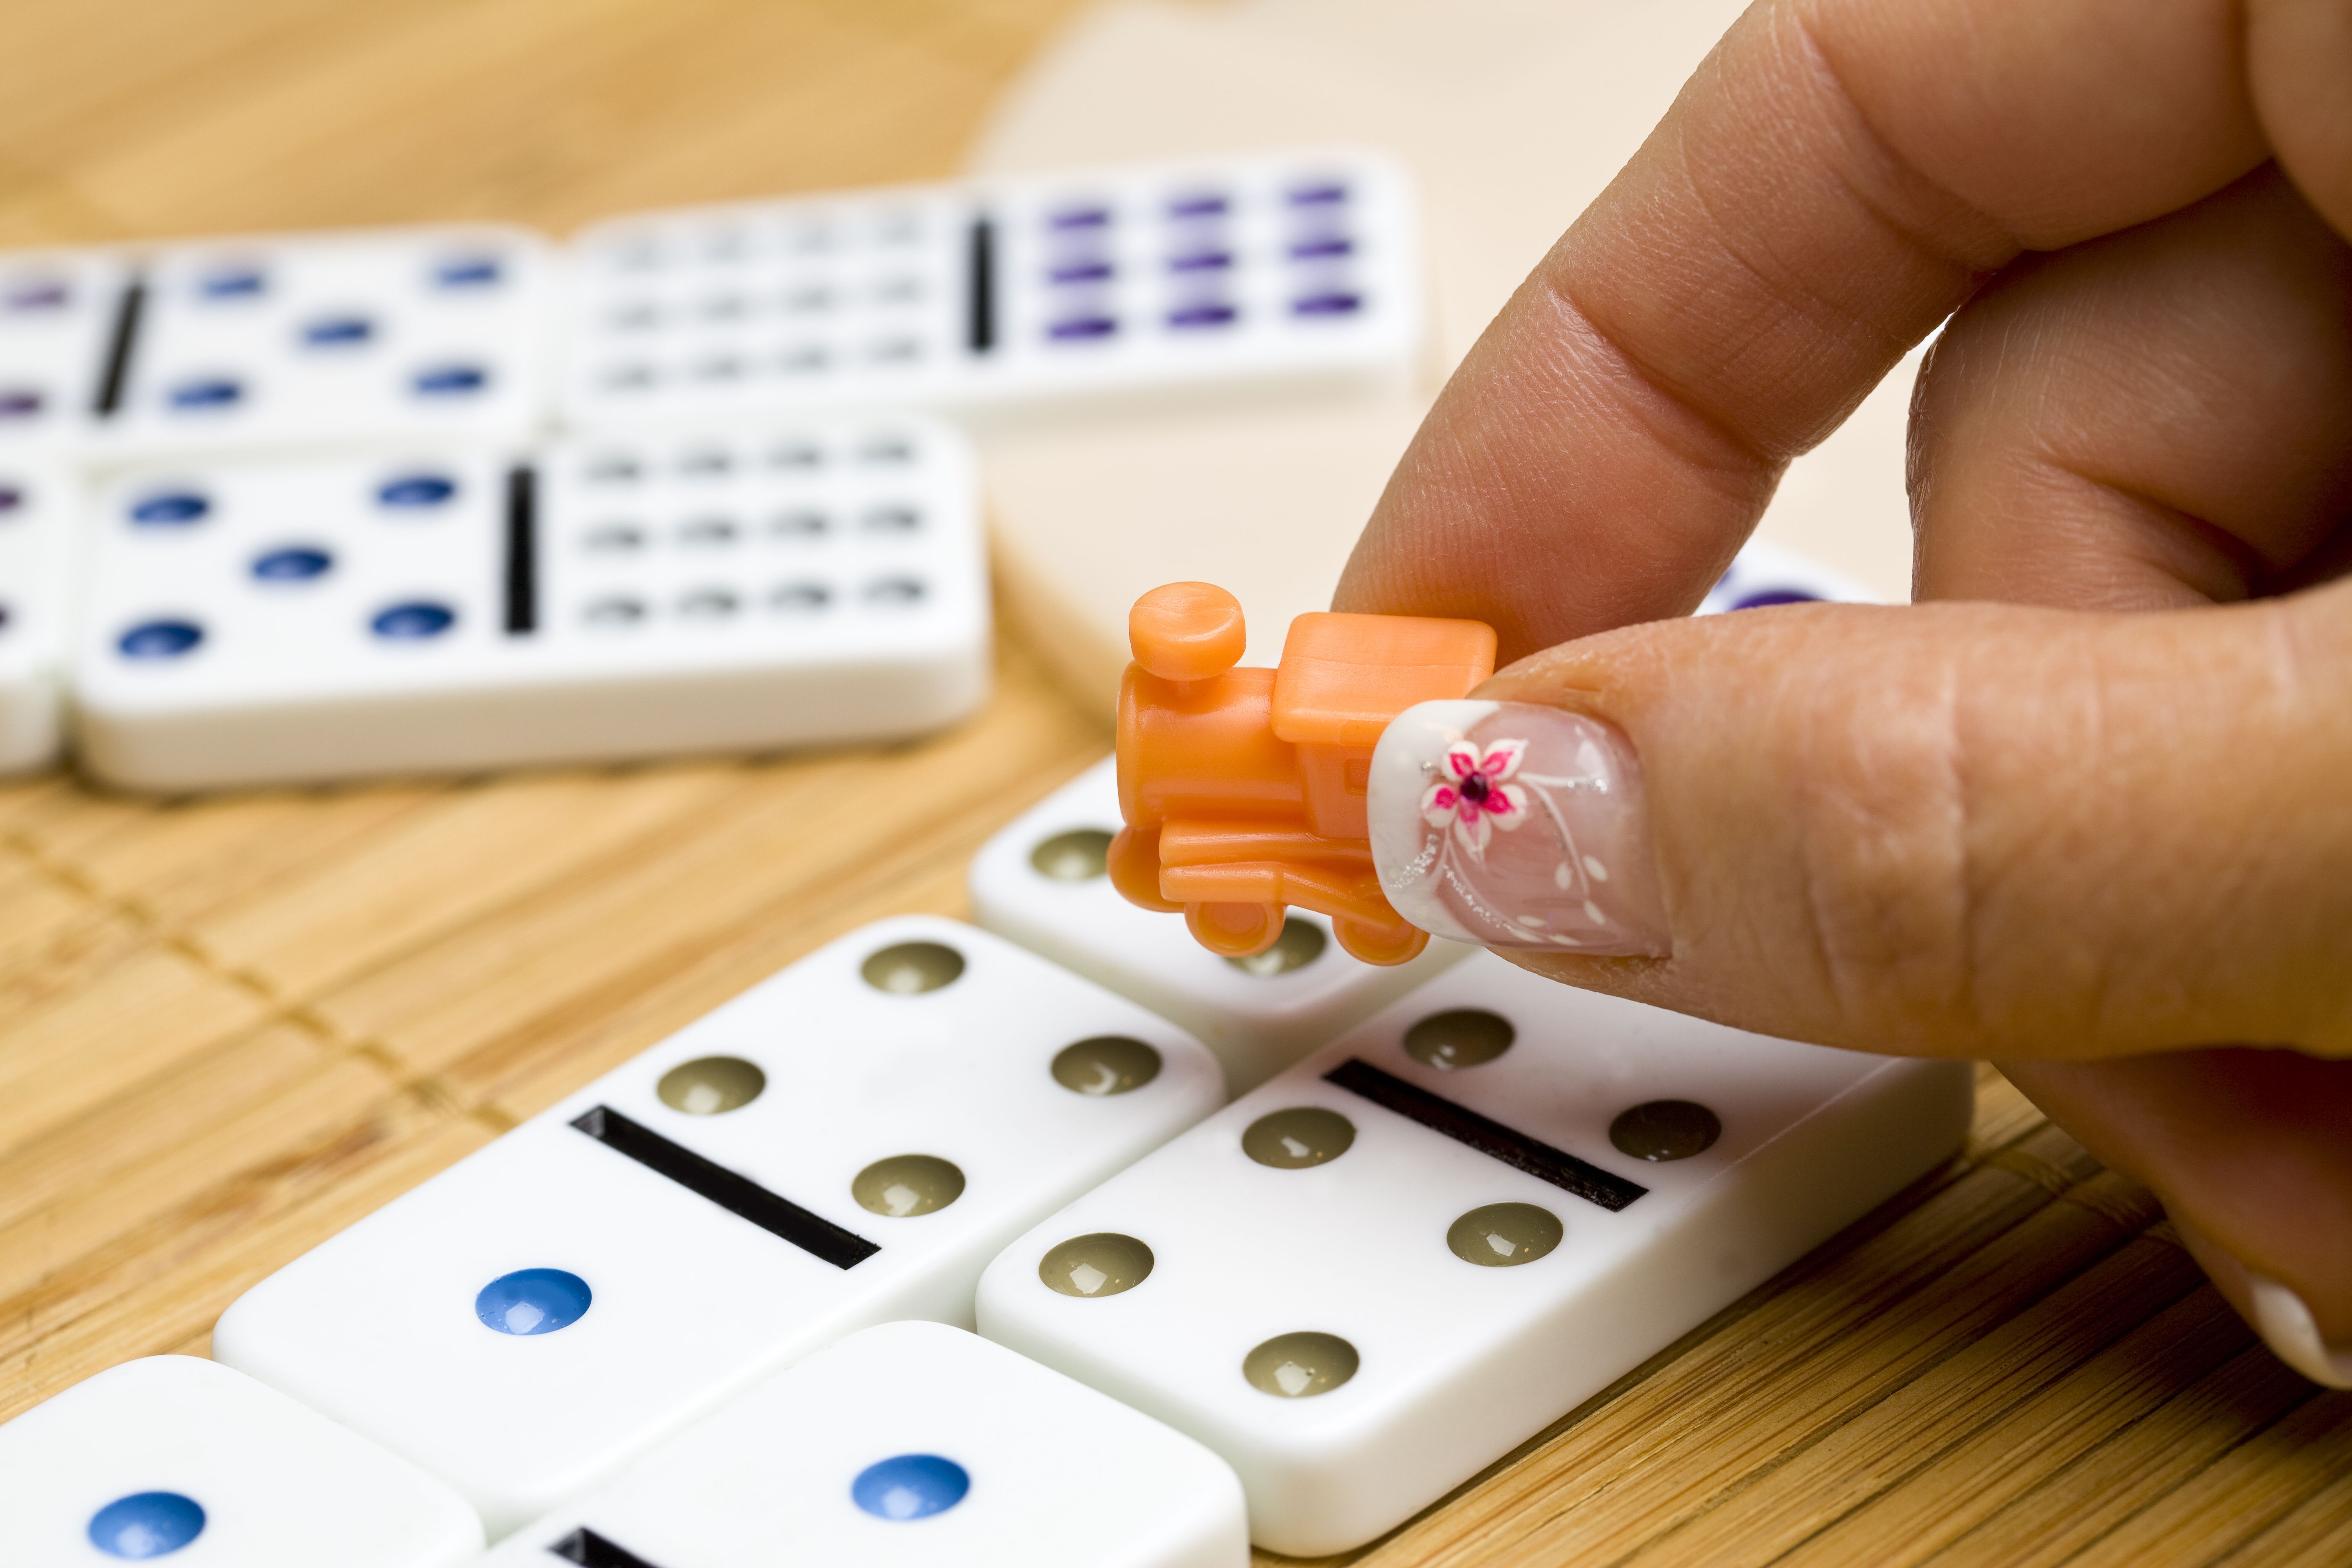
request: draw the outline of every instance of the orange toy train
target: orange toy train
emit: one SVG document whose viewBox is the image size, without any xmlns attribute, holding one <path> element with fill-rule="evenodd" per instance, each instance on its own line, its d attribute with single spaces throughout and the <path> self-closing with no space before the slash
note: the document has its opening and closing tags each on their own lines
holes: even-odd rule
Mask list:
<svg viewBox="0 0 2352 1568">
<path fill-rule="evenodd" d="M 1150 910 L 1183 912 L 1197 941 L 1228 958 L 1263 952 L 1278 939 L 1289 904 L 1328 915 L 1342 948 L 1369 963 L 1401 964 L 1422 952 L 1428 935 L 1402 919 L 1382 894 L 1370 858 L 1366 804 L 1371 751 L 1387 723 L 1415 702 L 1462 698 L 1492 672 L 1497 639 L 1488 626 L 1469 620 L 1310 613 L 1293 621 L 1278 668 L 1234 668 L 1246 645 L 1242 607 L 1228 592 L 1202 583 L 1177 583 L 1147 593 L 1129 614 L 1132 662 L 1123 679 L 1117 725 L 1118 773 L 1124 827 L 1109 849 L 1108 874 L 1123 897 Z"/>
</svg>

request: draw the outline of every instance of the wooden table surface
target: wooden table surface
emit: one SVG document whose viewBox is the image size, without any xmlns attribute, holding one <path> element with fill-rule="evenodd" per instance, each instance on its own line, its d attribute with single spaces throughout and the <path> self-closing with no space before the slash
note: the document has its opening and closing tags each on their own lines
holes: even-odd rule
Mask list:
<svg viewBox="0 0 2352 1568">
<path fill-rule="evenodd" d="M 964 863 L 991 831 L 1108 748 L 1104 731 L 1046 684 L 1013 635 L 1001 653 L 998 693 L 979 720 L 922 744 L 821 754 L 153 802 L 103 796 L 59 775 L 0 786 L 0 1419 L 128 1356 L 205 1350 L 212 1320 L 245 1287 L 374 1207 L 829 937 L 896 910 L 965 913 Z M 1544 1436 L 1363 1555 L 1384 1566 L 1510 1559 L 1580 1564 L 2342 1564 L 2352 1561 L 2352 1395 L 2324 1395 L 2271 1359 L 2198 1276 L 2146 1193 L 2105 1173 L 1989 1071 L 1968 1156 L 1567 1417 Z M 492 216 L 562 230 L 615 209 L 947 174 L 999 88 L 1071 8 L 1064 0 L 0 0 L 0 244 Z"/>
</svg>

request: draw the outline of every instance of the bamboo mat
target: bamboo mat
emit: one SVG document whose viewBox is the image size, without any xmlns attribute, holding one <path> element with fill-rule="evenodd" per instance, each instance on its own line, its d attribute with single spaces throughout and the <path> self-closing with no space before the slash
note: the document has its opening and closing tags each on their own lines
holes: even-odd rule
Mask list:
<svg viewBox="0 0 2352 1568">
<path fill-rule="evenodd" d="M 103 796 L 54 775 L 0 786 L 0 1419 L 124 1357 L 205 1348 L 216 1313 L 251 1281 L 832 935 L 890 911 L 965 912 L 963 865 L 989 833 L 1106 749 L 1100 728 L 1049 688 L 1013 636 L 983 717 L 922 744 L 804 755 L 149 803 Z M 2105 1172 L 1989 1071 L 1968 1155 L 1595 1399 L 1510 1459 L 1361 1556 L 1384 1567 L 1510 1560 L 1597 1565 L 2341 1564 L 2352 1562 L 2352 1396 L 2323 1395 L 2271 1360 L 2201 1281 L 2146 1194 Z M 0 244 L 465 217 L 503 217 L 560 229 L 619 208 L 948 174 L 988 103 L 1072 0 L 0 0 Z"/>
</svg>

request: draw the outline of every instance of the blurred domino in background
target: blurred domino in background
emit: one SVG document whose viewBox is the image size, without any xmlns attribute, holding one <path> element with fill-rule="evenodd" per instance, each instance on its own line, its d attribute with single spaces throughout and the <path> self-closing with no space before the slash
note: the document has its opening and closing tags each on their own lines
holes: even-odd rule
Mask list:
<svg viewBox="0 0 2352 1568">
<path fill-rule="evenodd" d="M 113 363 L 124 329 L 122 319 L 130 275 L 125 256 L 103 250 L 50 250 L 0 254 L 0 459 L 33 448 L 71 447 L 86 440 L 95 426 L 99 405 L 114 374 Z"/>
<path fill-rule="evenodd" d="M 1249 1496 L 1253 1541 L 1276 1552 L 1315 1556 L 1358 1545 L 1402 1521 L 1934 1167 L 1960 1146 L 1972 1104 L 1969 1064 L 1876 1058 L 1779 1041 L 1563 986 L 1478 953 L 1081 1199 L 1013 1246 L 983 1276 L 978 1302 L 981 1331 L 1199 1438 L 1236 1467 Z"/>
<path fill-rule="evenodd" d="M 0 445 L 0 773 L 37 767 L 55 759 L 59 743 L 73 520 L 78 514 L 78 489 L 59 468 L 33 462 Z"/>
<path fill-rule="evenodd" d="M 522 438 L 536 434 L 545 416 L 547 261 L 542 242 L 523 229 L 476 226 L 207 240 L 158 250 L 139 272 L 120 328 L 118 395 L 98 405 L 103 450 L 131 455 L 441 438 Z"/>
<path fill-rule="evenodd" d="M 1293 909 L 1275 946 L 1249 958 L 1226 960 L 1196 942 L 1181 916 L 1146 910 L 1123 900 L 1105 875 L 1105 854 L 1120 824 L 1115 759 L 1108 758 L 1042 801 L 985 844 L 972 861 L 968 880 L 976 917 L 982 925 L 1152 1009 L 1201 1038 L 1221 1058 L 1230 1089 L 1244 1092 L 1471 952 L 1460 944 L 1437 940 L 1408 964 L 1386 967 L 1366 964 L 1339 949 L 1324 917 Z"/>
<path fill-rule="evenodd" d="M 1248 1557 L 1241 1489 L 1229 1468 L 1202 1446 L 1076 1383 L 966 1332 L 932 1322 L 899 1322 L 862 1331 L 766 1381 L 648 1454 L 619 1477 L 520 1531 L 486 1561 L 489 1564 L 646 1565 L 650 1568 L 1244 1568 Z"/>
<path fill-rule="evenodd" d="M 199 1358 L 173 1355 L 131 1361 L 91 1377 L 0 1426 L 0 1562 L 29 1568 L 156 1558 L 234 1568 L 436 1568 L 475 1561 L 484 1542 L 479 1521 L 457 1493 L 358 1436 L 236 1371 Z"/>
<path fill-rule="evenodd" d="M 215 238 L 153 247 L 12 257 L 0 263 L 0 438 L 76 447 L 101 462 L 172 453 L 217 453 L 457 437 L 518 440 L 539 434 L 547 412 L 549 260 L 542 241 L 517 227 L 470 226 Z"/>
<path fill-rule="evenodd" d="M 858 423 L 558 444 L 504 457 L 487 447 L 142 468 L 97 489 L 75 673 L 84 759 L 99 776 L 137 788 L 171 789 L 727 750 L 911 735 L 963 716 L 988 690 L 989 607 L 976 480 L 967 442 L 950 427 L 924 419 L 878 418 Z"/>
<path fill-rule="evenodd" d="M 460 1489 L 499 1536 L 588 1485 L 747 1384 L 852 1331 L 898 1318 L 970 1323 L 974 1283 L 989 1259 L 1039 1218 L 1182 1130 L 1223 1102 L 1217 1064 L 1201 1044 L 1137 1005 L 971 927 L 933 917 L 879 921 L 827 945 L 356 1225 L 251 1289 L 219 1320 L 214 1353 L 376 1439 Z"/>
<path fill-rule="evenodd" d="M 982 410 L 1157 397 L 1191 387 L 1229 395 L 1256 386 L 1404 384 L 1419 353 L 1423 312 L 1412 199 L 1402 174 L 1377 153 L 1313 150 L 635 215 L 594 226 L 573 242 L 565 327 L 564 414 L 579 427 L 627 427 L 745 411 L 887 405 Z"/>
<path fill-rule="evenodd" d="M 1879 597 L 1859 581 L 1794 551 L 1764 541 L 1752 540 L 1743 547 L 1725 574 L 1694 614 L 1703 615 L 1792 603 L 1821 602 L 1876 603 Z"/>
</svg>

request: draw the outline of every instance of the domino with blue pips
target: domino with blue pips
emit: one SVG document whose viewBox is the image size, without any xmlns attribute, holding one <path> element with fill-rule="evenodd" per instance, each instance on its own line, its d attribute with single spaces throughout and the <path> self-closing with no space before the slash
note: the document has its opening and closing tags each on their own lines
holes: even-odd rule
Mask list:
<svg viewBox="0 0 2352 1568">
<path fill-rule="evenodd" d="M 466 1494 L 498 1537 L 583 1489 L 761 1377 L 856 1329 L 900 1318 L 970 1323 L 974 1280 L 1011 1237 L 1223 1103 L 1218 1066 L 1199 1042 L 1139 1006 L 971 926 L 912 915 L 866 926 L 818 950 L 263 1280 L 226 1310 L 215 1331 L 215 1355 L 379 1441 Z"/>
</svg>

